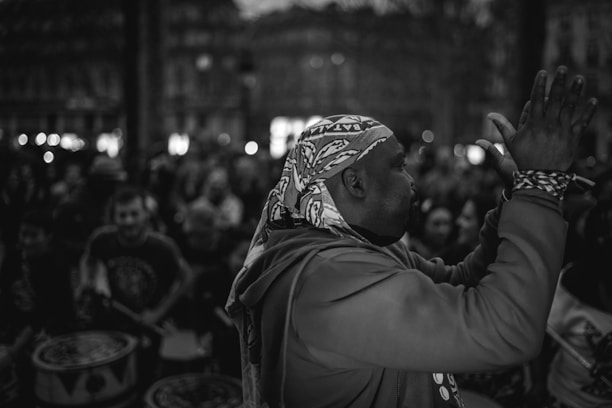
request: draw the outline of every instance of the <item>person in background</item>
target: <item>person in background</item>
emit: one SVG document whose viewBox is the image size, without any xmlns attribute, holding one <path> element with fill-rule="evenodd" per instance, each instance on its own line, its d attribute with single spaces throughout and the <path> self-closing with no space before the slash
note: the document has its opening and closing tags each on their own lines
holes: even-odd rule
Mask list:
<svg viewBox="0 0 612 408">
<path fill-rule="evenodd" d="M 96 155 L 88 168 L 85 181 L 69 195 L 59 202 L 54 209 L 54 215 L 55 221 L 54 234 L 66 256 L 71 262 L 76 270 L 77 269 L 87 241 L 90 236 L 95 229 L 108 223 L 107 206 L 110 198 L 117 188 L 126 183 L 127 175 L 120 160 L 111 158 L 105 155 Z"/>
<path fill-rule="evenodd" d="M 406 169 L 406 153 L 390 129 L 373 118 L 356 115 L 332 115 L 305 129 L 289 153 L 278 184 L 270 192 L 244 264 L 234 282 L 226 307 L 240 333 L 243 368 L 244 407 L 421 407 L 464 407 L 462 396 L 452 373 L 485 371 L 520 365 L 539 354 L 562 261 L 566 227 L 559 204 L 572 177 L 568 172 L 579 141 L 597 106 L 597 100 L 581 101 L 584 78 L 578 75 L 567 88 L 567 67 L 558 68 L 547 96 L 547 72 L 537 72 L 530 100 L 516 130 L 503 115 L 492 113 L 488 115 L 501 133 L 514 165 L 488 141 L 477 141 L 495 160 L 505 186 L 505 197 L 487 217 L 480 235 L 480 246 L 457 265 L 445 265 L 440 261 L 429 261 L 400 244 L 409 221 L 414 181 Z"/>
<path fill-rule="evenodd" d="M 447 264 L 455 264 L 463 260 L 465 256 L 474 250 L 479 244 L 479 232 L 485 220 L 485 214 L 496 206 L 496 197 L 488 192 L 479 192 L 469 196 L 462 207 L 459 215 L 456 219 L 457 234 L 455 240 L 444 249 L 439 254 Z"/>
<path fill-rule="evenodd" d="M 548 368 L 546 386 L 548 397 L 547 408 L 588 408 L 612 406 L 612 274 L 608 268 L 612 263 L 612 199 L 600 200 L 589 210 L 585 220 L 583 252 L 564 267 L 558 284 L 548 321 L 549 326 L 548 333 L 550 340 L 554 346 L 552 360 Z"/>
<path fill-rule="evenodd" d="M 42 183 L 41 169 L 29 155 L 24 154 L 11 158 L 7 158 L 8 168 L 0 181 L 0 228 L 6 250 L 11 251 L 16 247 L 18 240 L 19 221 L 26 211 L 34 209 L 49 207 L 49 192 L 47 186 Z"/>
<path fill-rule="evenodd" d="M 34 407 L 33 394 L 34 374 L 30 360 L 31 354 L 35 347 L 43 341 L 52 337 L 73 331 L 78 329 L 74 304 L 70 265 L 54 244 L 52 233 L 52 215 L 49 210 L 29 210 L 19 219 L 18 242 L 17 248 L 9 253 L 0 267 L 0 344 L 9 345 L 10 353 L 0 355 L 0 379 L 9 367 L 14 367 L 19 379 L 18 390 L 18 407 Z"/>
<path fill-rule="evenodd" d="M 180 327 L 193 329 L 199 337 L 204 337 L 207 332 L 212 336 L 212 357 L 220 372 L 235 376 L 239 376 L 239 368 L 236 368 L 235 360 L 239 355 L 235 330 L 223 307 L 229 293 L 233 277 L 229 269 L 227 260 L 231 247 L 228 231 L 219 226 L 219 210 L 204 199 L 193 203 L 186 214 L 183 224 L 183 238 L 180 246 L 194 276 L 190 289 L 173 315 Z"/>
<path fill-rule="evenodd" d="M 216 209 L 218 219 L 217 224 L 219 228 L 226 229 L 236 228 L 241 225 L 244 214 L 244 205 L 239 197 L 235 195 L 229 181 L 229 175 L 227 169 L 222 166 L 215 166 L 210 171 L 204 182 L 200 196 L 189 205 L 191 206 L 198 205 L 198 202 L 207 201 Z"/>
<path fill-rule="evenodd" d="M 78 160 L 68 160 L 61 168 L 61 177 L 50 186 L 50 193 L 53 206 L 57 204 L 67 197 L 75 193 L 85 182 L 85 176 L 83 166 Z"/>
<path fill-rule="evenodd" d="M 44 336 L 56 335 L 75 329 L 76 325 L 73 291 L 69 263 L 55 245 L 52 233 L 53 218 L 50 210 L 28 210 L 19 221 L 18 246 L 16 250 L 8 254 L 0 270 L 0 294 L 2 301 L 0 312 L 4 317 L 0 319 L 4 324 L 13 325 L 13 329 L 20 330 L 26 326 L 32 326 L 39 332 L 44 332 Z"/>
<path fill-rule="evenodd" d="M 267 167 L 262 161 L 258 161 L 254 156 L 250 156 L 245 154 L 236 158 L 232 163 L 231 170 L 233 191 L 244 205 L 243 215 L 241 224 L 254 229 L 259 219 L 261 207 L 265 201 L 268 188 L 266 174 L 267 176 Z"/>
<path fill-rule="evenodd" d="M 158 351 L 161 340 L 160 334 L 156 329 L 185 292 L 188 281 L 189 271 L 178 247 L 171 238 L 151 230 L 146 202 L 147 194 L 139 188 L 127 185 L 119 188 L 111 198 L 109 207 L 112 224 L 100 227 L 93 232 L 87 243 L 81 263 L 81 283 L 78 289 L 82 310 L 90 312 L 81 316 L 85 327 L 109 330 L 119 330 L 149 339 L 151 344 L 144 352 L 146 356 L 141 359 L 147 366 L 143 370 L 143 375 L 149 376 L 157 366 Z M 100 297 L 111 300 L 110 307 L 96 307 L 101 304 L 97 301 Z"/>
<path fill-rule="evenodd" d="M 99 227 L 92 234 L 87 242 L 81 264 L 82 270 L 81 288 L 94 288 L 100 291 L 106 291 L 108 296 L 142 316 L 144 323 L 151 324 L 158 322 L 167 314 L 172 304 L 167 303 L 173 292 L 178 291 L 188 272 L 179 248 L 173 240 L 164 235 L 151 230 L 148 220 L 149 216 L 146 201 L 147 194 L 137 187 L 126 185 L 117 190 L 111 198 L 109 208 L 112 224 Z"/>
<path fill-rule="evenodd" d="M 454 216 L 450 207 L 444 204 L 433 203 L 432 200 L 427 199 L 419 206 L 420 212 L 416 230 L 409 234 L 409 245 L 411 250 L 428 259 L 438 256 L 445 250 L 450 243 L 453 236 L 453 232 Z"/>
</svg>

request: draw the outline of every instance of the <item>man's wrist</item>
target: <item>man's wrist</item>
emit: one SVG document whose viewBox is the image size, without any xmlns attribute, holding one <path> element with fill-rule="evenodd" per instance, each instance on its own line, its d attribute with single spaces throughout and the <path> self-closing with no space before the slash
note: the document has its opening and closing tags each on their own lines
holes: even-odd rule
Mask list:
<svg viewBox="0 0 612 408">
<path fill-rule="evenodd" d="M 518 190 L 527 189 L 538 189 L 544 191 L 561 200 L 570 182 L 573 178 L 571 174 L 561 171 L 539 170 L 518 170 L 513 173 L 514 179 L 513 192 Z"/>
</svg>

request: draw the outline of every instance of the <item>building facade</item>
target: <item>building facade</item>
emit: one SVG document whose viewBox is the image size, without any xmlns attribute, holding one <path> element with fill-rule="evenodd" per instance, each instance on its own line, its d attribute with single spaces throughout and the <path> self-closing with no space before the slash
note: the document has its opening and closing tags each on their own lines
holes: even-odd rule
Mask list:
<svg viewBox="0 0 612 408">
<path fill-rule="evenodd" d="M 233 0 L 198 1 L 190 0 L 79 1 L 75 0 L 3 0 L 0 5 L 0 141 L 12 144 L 18 135 L 25 134 L 31 138 L 39 133 L 75 136 L 84 142 L 86 147 L 94 148 L 101 135 L 109 135 L 125 145 L 127 141 L 135 141 L 134 150 L 142 156 L 166 149 L 168 137 L 173 134 L 186 134 L 195 142 L 207 143 L 222 132 L 237 140 L 244 139 L 242 76 L 242 22 Z M 130 115 L 139 117 L 134 126 L 130 126 Z"/>
<path fill-rule="evenodd" d="M 256 81 L 251 91 L 255 105 L 252 110 L 256 121 L 254 128 L 259 135 L 264 135 L 275 117 L 287 117 L 306 121 L 309 117 L 343 113 L 353 113 L 373 116 L 392 127 L 404 141 L 419 140 L 423 131 L 429 130 L 439 144 L 450 144 L 455 140 L 469 137 L 482 130 L 482 113 L 477 110 L 484 98 L 482 75 L 474 70 L 473 66 L 483 66 L 485 60 L 482 37 L 453 20 L 440 21 L 432 18 L 417 17 L 408 12 L 398 12 L 381 15 L 368 8 L 346 10 L 333 5 L 319 11 L 296 7 L 262 16 L 250 26 L 246 39 L 253 53 Z"/>
<path fill-rule="evenodd" d="M 333 5 L 319 10 L 292 7 L 245 22 L 233 0 L 133 0 L 82 1 L 74 0 L 4 0 L 0 2 L 0 126 L 0 143 L 12 143 L 19 134 L 35 135 L 39 132 L 76 135 L 93 148 L 102 134 L 132 142 L 132 151 L 142 156 L 165 150 L 171 134 L 188 137 L 192 143 L 242 143 L 252 139 L 268 149 L 276 117 L 299 125 L 285 131 L 285 137 L 294 136 L 311 118 L 347 112 L 374 116 L 393 128 L 405 144 L 421 143 L 424 130 L 440 146 L 471 142 L 480 137 L 499 137 L 485 118 L 487 111 L 500 111 L 513 120 L 519 115 L 516 61 L 521 59 L 521 15 L 515 1 L 497 0 L 496 24 L 479 25 L 458 15 L 419 15 L 400 9 L 383 15 L 365 7 L 348 10 Z M 548 0 L 543 66 L 550 70 L 561 63 L 587 75 L 588 93 L 597 95 L 601 105 L 585 143 L 585 152 L 606 161 L 611 151 L 612 33 L 606 22 L 611 18 L 612 3 L 606 0 L 589 0 L 577 3 L 567 0 Z"/>
</svg>

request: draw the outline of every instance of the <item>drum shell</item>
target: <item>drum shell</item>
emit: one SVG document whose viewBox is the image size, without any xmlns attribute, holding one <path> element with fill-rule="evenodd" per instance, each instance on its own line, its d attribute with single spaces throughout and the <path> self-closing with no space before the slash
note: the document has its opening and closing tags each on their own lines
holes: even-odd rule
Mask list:
<svg viewBox="0 0 612 408">
<path fill-rule="evenodd" d="M 208 366 L 212 364 L 211 355 L 211 340 L 210 336 L 201 336 L 190 330 L 181 330 L 166 335 L 162 340 L 159 353 L 161 364 L 161 376 L 165 377 L 184 373 L 197 372 L 205 372 Z"/>
<path fill-rule="evenodd" d="M 149 387 L 144 396 L 144 408 L 174 408 L 178 406 L 186 407 L 191 406 L 196 407 L 225 408 L 242 407 L 242 388 L 240 379 L 218 374 L 186 373 L 166 377 L 158 380 Z M 182 400 L 183 395 L 190 397 L 200 396 L 200 399 L 193 401 Z M 173 390 L 174 386 L 185 386 L 186 392 L 182 393 L 178 390 Z"/>
<path fill-rule="evenodd" d="M 34 392 L 40 407 L 84 407 L 117 408 L 126 406 L 136 398 L 135 391 L 138 381 L 137 350 L 137 342 L 135 338 L 126 334 L 113 332 L 112 336 L 120 336 L 127 340 L 127 346 L 116 354 L 104 360 L 78 367 L 67 367 L 42 362 L 38 355 L 48 342 L 39 345 L 33 356 L 33 362 L 35 367 Z M 74 336 L 103 335 L 112 333 L 98 332 L 75 333 Z"/>
</svg>

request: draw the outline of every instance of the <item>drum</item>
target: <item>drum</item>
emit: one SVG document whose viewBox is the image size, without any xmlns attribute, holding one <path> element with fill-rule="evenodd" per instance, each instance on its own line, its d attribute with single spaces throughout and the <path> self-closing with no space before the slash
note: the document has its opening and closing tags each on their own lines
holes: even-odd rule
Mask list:
<svg viewBox="0 0 612 408">
<path fill-rule="evenodd" d="M 86 407 L 91 406 L 107 408 L 123 408 L 134 402 L 136 397 L 135 392 L 137 383 L 138 369 L 136 359 L 138 341 L 132 336 L 120 332 L 86 331 L 72 333 L 52 338 L 42 343 L 35 349 L 32 358 L 35 369 L 34 392 L 41 407 Z"/>
<path fill-rule="evenodd" d="M 9 407 L 16 403 L 18 398 L 18 386 L 17 377 L 14 364 L 11 362 L 5 366 L 0 374 L 0 407 Z M 0 361 L 9 358 L 8 353 L 10 349 L 10 345 L 0 344 Z"/>
<path fill-rule="evenodd" d="M 210 333 L 200 336 L 195 332 L 191 330 L 179 330 L 164 336 L 160 348 L 161 370 L 162 376 L 168 376 L 178 374 L 193 372 L 204 372 L 207 364 L 210 363 L 212 344 L 212 337 Z"/>
<path fill-rule="evenodd" d="M 227 408 L 240 407 L 242 403 L 242 395 L 241 380 L 232 377 L 216 374 L 189 373 L 163 378 L 152 384 L 145 394 L 144 400 L 146 408 Z"/>
<path fill-rule="evenodd" d="M 460 390 L 460 394 L 464 404 L 465 408 L 504 408 L 500 404 L 488 397 L 479 393 L 474 392 L 469 390 Z"/>
</svg>

